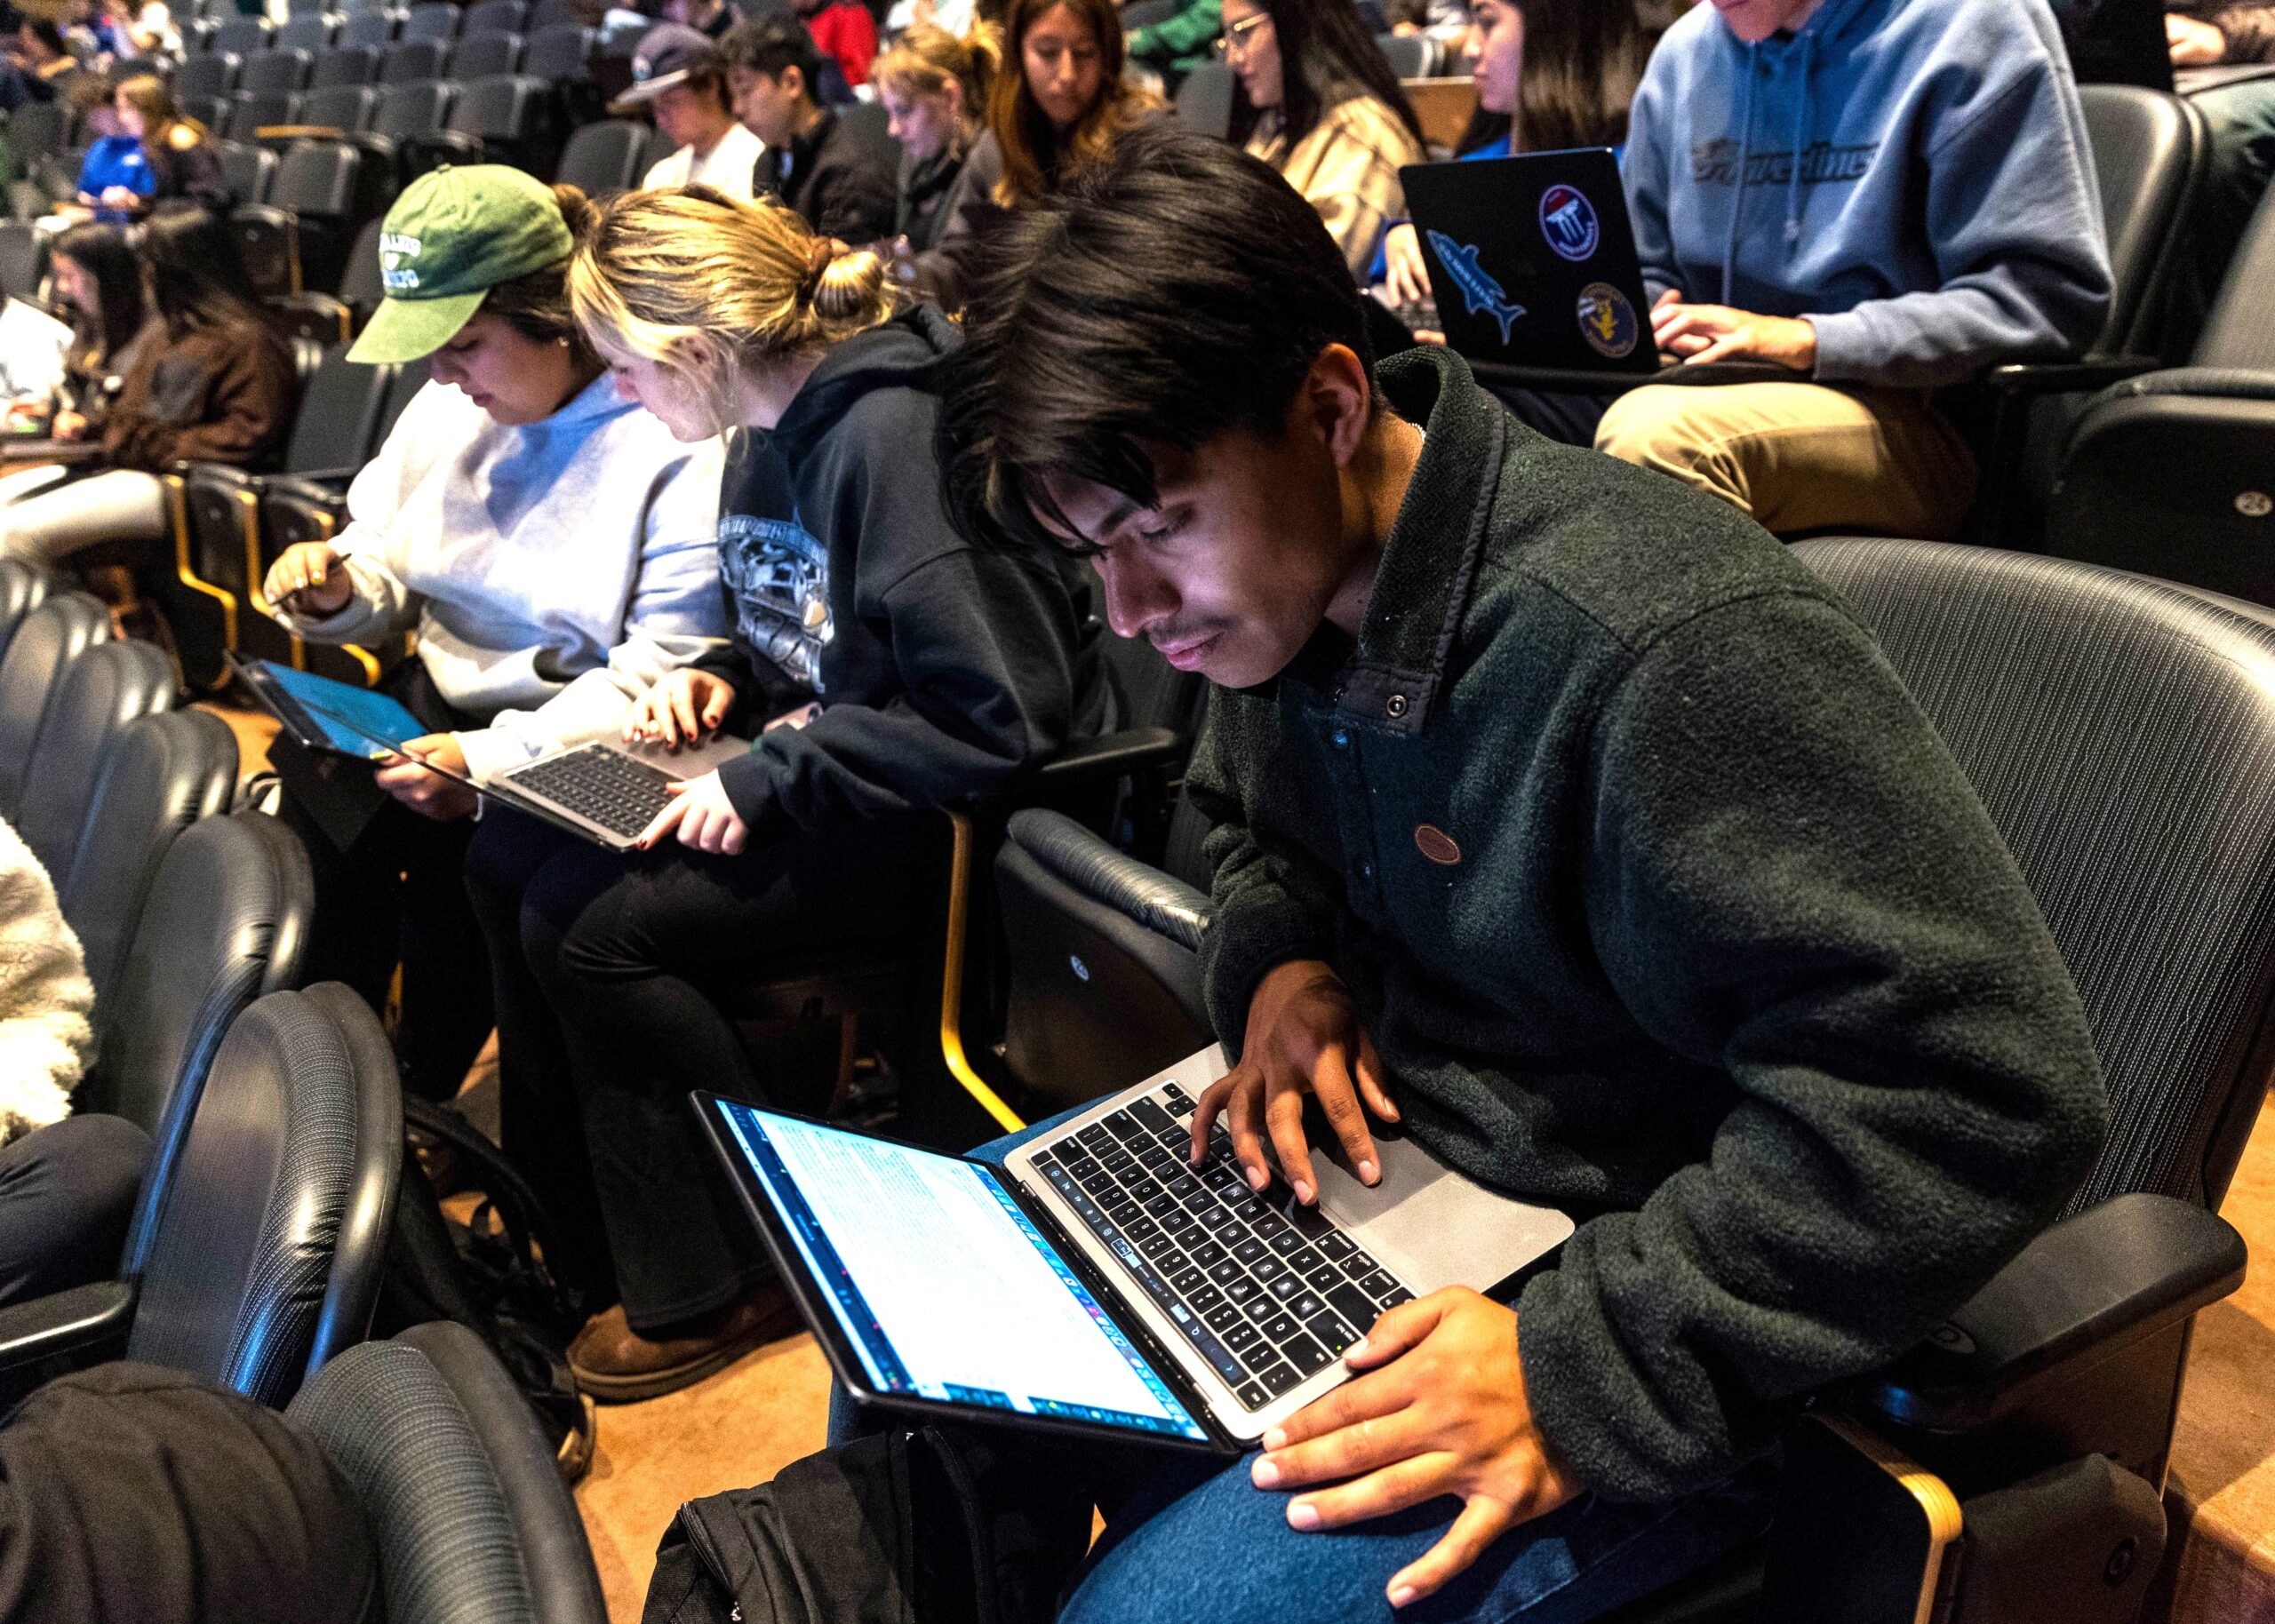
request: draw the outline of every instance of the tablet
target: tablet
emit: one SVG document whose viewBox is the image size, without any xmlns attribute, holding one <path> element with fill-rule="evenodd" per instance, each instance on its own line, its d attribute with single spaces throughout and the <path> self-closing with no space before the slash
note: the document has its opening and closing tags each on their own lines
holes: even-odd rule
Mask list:
<svg viewBox="0 0 2275 1624">
<path fill-rule="evenodd" d="M 255 697 L 297 741 L 310 748 L 371 761 L 388 758 L 403 743 L 435 732 L 390 696 L 262 659 L 243 659 L 231 654 L 229 662 Z"/>
</svg>

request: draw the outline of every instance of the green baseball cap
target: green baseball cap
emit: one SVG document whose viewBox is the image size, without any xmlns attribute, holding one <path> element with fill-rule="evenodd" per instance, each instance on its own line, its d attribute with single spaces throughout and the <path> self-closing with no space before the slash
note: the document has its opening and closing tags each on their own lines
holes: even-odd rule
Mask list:
<svg viewBox="0 0 2275 1624">
<path fill-rule="evenodd" d="M 524 171 L 502 165 L 437 168 L 416 180 L 402 193 L 383 220 L 379 249 L 385 298 L 348 355 L 355 362 L 375 364 L 408 362 L 426 357 L 449 341 L 473 316 L 491 288 L 566 259 L 575 243 L 551 189 Z"/>
</svg>

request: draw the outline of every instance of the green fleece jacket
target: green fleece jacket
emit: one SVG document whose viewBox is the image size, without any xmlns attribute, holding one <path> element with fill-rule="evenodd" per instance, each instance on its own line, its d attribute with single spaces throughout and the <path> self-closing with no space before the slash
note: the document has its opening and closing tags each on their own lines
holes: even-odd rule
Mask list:
<svg viewBox="0 0 2275 1624">
<path fill-rule="evenodd" d="M 1213 46 L 1222 29 L 1221 0 L 1193 0 L 1163 21 L 1134 30 L 1129 36 L 1127 49 L 1130 58 L 1166 74 L 1180 76 L 1213 59 Z"/>
<path fill-rule="evenodd" d="M 1851 611 L 1765 530 L 1680 483 L 1539 436 L 1510 418 L 1448 350 L 1411 351 L 1379 369 L 1388 403 L 1427 434 L 1356 642 L 1329 625 L 1265 689 L 1217 692 L 1189 782 L 1215 830 L 1213 915 L 1201 955 L 1215 1027 L 1236 1053 L 1258 976 L 1290 958 L 1326 959 L 1350 985 L 1414 1138 L 1485 1184 L 1566 1207 L 1582 1226 L 1517 1304 L 1529 1400 L 1545 1435 L 1589 1486 L 1613 1498 L 1658 1500 L 1708 1485 L 1772 1440 L 1778 1420 L 1813 1388 L 1889 1359 L 1959 1304 L 2051 1219 L 2091 1165 L 2105 1124 L 2105 1095 L 2079 1000 L 2021 876 L 1960 769 Z"/>
</svg>

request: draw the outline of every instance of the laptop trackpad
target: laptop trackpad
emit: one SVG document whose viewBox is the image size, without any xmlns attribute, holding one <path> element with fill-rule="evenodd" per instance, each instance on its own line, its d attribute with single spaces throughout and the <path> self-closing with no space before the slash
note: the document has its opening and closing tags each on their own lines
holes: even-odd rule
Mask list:
<svg viewBox="0 0 2275 1624">
<path fill-rule="evenodd" d="M 1371 1124 L 1383 1179 L 1371 1188 L 1355 1177 L 1338 1143 L 1313 1144 L 1314 1168 L 1319 1176 L 1320 1206 L 1353 1241 L 1370 1253 L 1419 1296 L 1453 1284 L 1486 1291 L 1565 1240 L 1576 1225 L 1558 1209 L 1520 1201 L 1489 1190 L 1435 1159 L 1410 1139 Z"/>
</svg>

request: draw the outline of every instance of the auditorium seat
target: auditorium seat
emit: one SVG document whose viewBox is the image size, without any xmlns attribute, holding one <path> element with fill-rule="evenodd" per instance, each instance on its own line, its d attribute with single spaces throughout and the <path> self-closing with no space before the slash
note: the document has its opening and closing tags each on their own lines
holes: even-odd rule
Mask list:
<svg viewBox="0 0 2275 1624">
<path fill-rule="evenodd" d="M 187 58 L 173 72 L 171 89 L 177 100 L 212 97 L 229 97 L 237 88 L 242 60 L 233 52 L 215 52 Z"/>
<path fill-rule="evenodd" d="M 583 79 L 588 73 L 595 52 L 595 36 L 591 30 L 573 23 L 536 30 L 526 37 L 520 68 L 523 74 L 558 84 Z"/>
<path fill-rule="evenodd" d="M 606 120 L 577 129 L 563 149 L 556 178 L 561 183 L 573 185 L 596 198 L 635 189 L 645 175 L 643 164 L 649 131 L 647 125 L 626 120 Z"/>
<path fill-rule="evenodd" d="M 413 4 L 404 13 L 398 38 L 404 41 L 434 41 L 447 44 L 458 37 L 462 13 L 459 6 L 445 0 L 427 0 L 427 3 Z"/>
<path fill-rule="evenodd" d="M 509 34 L 519 36 L 527 30 L 529 8 L 524 0 L 478 0 L 466 9 L 460 29 L 461 39 L 488 34 Z"/>
<path fill-rule="evenodd" d="M 239 76 L 238 89 L 241 92 L 295 92 L 307 88 L 315 57 L 307 49 L 276 48 L 246 60 Z"/>
<path fill-rule="evenodd" d="M 38 230 L 30 221 L 0 221 L 0 294 L 28 300 L 35 300 L 46 273 L 51 235 Z"/>
<path fill-rule="evenodd" d="M 300 98 L 295 115 L 302 126 L 338 131 L 343 135 L 359 134 L 366 129 L 377 104 L 377 92 L 366 84 L 341 84 L 307 91 Z"/>
<path fill-rule="evenodd" d="M 4 127 L 10 148 L 20 164 L 28 164 L 32 159 L 55 151 L 63 145 L 68 132 L 68 109 L 60 101 L 25 103 L 8 115 Z"/>
<path fill-rule="evenodd" d="M 446 77 L 462 82 L 515 74 L 522 54 L 523 42 L 517 34 L 492 32 L 467 35 L 452 46 L 446 68 Z"/>
<path fill-rule="evenodd" d="M 273 992 L 246 1007 L 224 1037 L 179 1153 L 139 1278 L 103 1282 L 0 1310 L 0 1366 L 19 1381 L 60 1364 L 124 1355 L 217 1381 L 271 1406 L 288 1402 L 307 1374 L 368 1333 L 399 1176 L 403 1139 L 400 1087 L 386 1035 L 370 1009 L 336 983 L 299 992 Z"/>
<path fill-rule="evenodd" d="M 44 705 L 39 730 L 24 773 L 22 792 L 11 822 L 52 877 L 68 874 L 110 751 L 121 735 L 138 718 L 171 708 L 178 694 L 174 669 L 163 650 L 150 642 L 112 641 L 88 649 L 61 671 Z"/>
<path fill-rule="evenodd" d="M 370 44 L 342 44 L 315 58 L 309 86 L 315 92 L 346 86 L 369 86 L 377 81 L 381 52 L 379 46 Z"/>
<path fill-rule="evenodd" d="M 267 17 L 238 15 L 220 23 L 204 41 L 204 53 L 225 52 L 249 59 L 269 49 L 275 26 Z"/>
<path fill-rule="evenodd" d="M 380 61 L 378 83 L 389 86 L 441 78 L 448 57 L 448 44 L 435 38 L 406 38 L 387 48 Z"/>
<path fill-rule="evenodd" d="M 12 822 L 20 816 L 29 768 L 49 699 L 72 665 L 91 648 L 110 641 L 113 626 L 106 606 L 84 592 L 52 592 L 20 620 L 0 662 L 0 817 Z"/>
<path fill-rule="evenodd" d="M 357 147 L 343 140 L 299 139 L 283 154 L 265 203 L 235 208 L 230 217 L 252 286 L 267 298 L 336 283 L 356 220 L 360 156 Z"/>
<path fill-rule="evenodd" d="M 500 76 L 461 84 L 447 123 L 448 130 L 480 139 L 484 162 L 513 163 L 543 178 L 551 175 L 558 157 L 558 140 L 550 118 L 551 86 L 544 81 L 519 76 Z"/>
<path fill-rule="evenodd" d="M 1229 138 L 1237 77 L 1229 65 L 1222 61 L 1203 61 L 1186 76 L 1177 92 L 1174 106 L 1177 120 L 1185 128 L 1222 139 Z"/>
<path fill-rule="evenodd" d="M 343 343 L 325 346 L 296 410 L 281 465 L 274 473 L 255 473 L 230 466 L 197 463 L 177 476 L 184 533 L 179 547 L 201 593 L 230 611 L 174 623 L 178 654 L 191 681 L 204 689 L 227 681 L 224 650 L 239 650 L 296 662 L 299 651 L 292 639 L 264 614 L 260 584 L 281 545 L 265 541 L 262 510 L 265 494 L 275 485 L 326 478 L 345 482 L 376 448 L 383 405 L 397 369 L 350 362 Z"/>
<path fill-rule="evenodd" d="M 236 206 L 267 203 L 278 163 L 277 155 L 267 147 L 246 141 L 221 140 L 214 144 L 224 185 Z"/>
<path fill-rule="evenodd" d="M 312 12 L 304 11 L 291 16 L 278 27 L 273 40 L 273 49 L 304 51 L 313 55 L 331 49 L 338 24 L 334 18 L 319 10 Z"/>
<path fill-rule="evenodd" d="M 363 1507 L 378 1551 L 389 1624 L 480 1620 L 485 1624 L 608 1624 L 602 1588 L 580 1518 L 515 1381 L 480 1338 L 460 1324 L 443 1321 L 415 1325 L 388 1341 L 367 1342 L 343 1351 L 307 1383 L 287 1409 L 287 1419 L 318 1442 Z"/>
<path fill-rule="evenodd" d="M 2088 403 L 2070 433 L 2049 503 L 2045 546 L 2054 554 L 2130 569 L 2268 605 L 2275 601 L 2275 212 L 2263 201 L 2229 267 L 2188 366 L 2149 372 L 2112 385 Z"/>
<path fill-rule="evenodd" d="M 383 52 L 394 43 L 401 13 L 387 8 L 351 11 L 345 18 L 336 39 L 335 49 L 367 49 L 378 52 Z"/>
<path fill-rule="evenodd" d="M 19 625 L 45 598 L 55 584 L 47 571 L 19 559 L 0 557 L 0 659 L 4 659 L 5 651 Z"/>
<path fill-rule="evenodd" d="M 146 713 L 124 726 L 108 747 L 65 866 L 50 871 L 64 917 L 79 938 L 94 997 L 99 1073 L 114 1081 L 129 1074 L 125 1058 L 146 1037 L 126 1028 L 142 1016 L 135 999 L 121 999 L 121 975 L 161 866 L 179 836 L 199 820 L 225 809 L 235 792 L 239 759 L 235 736 L 220 718 L 205 711 L 188 709 Z M 82 1109 L 104 1088 L 93 1082 L 83 1086 Z M 192 961 L 166 965 L 168 974 L 190 975 Z M 219 875 L 204 873 L 199 880 L 219 896 Z"/>
<path fill-rule="evenodd" d="M 296 95 L 290 91 L 239 92 L 232 102 L 220 132 L 228 139 L 243 142 L 256 141 L 261 129 L 292 124 Z"/>
</svg>

